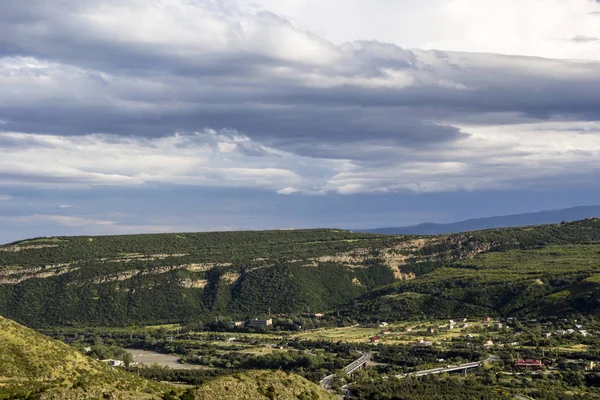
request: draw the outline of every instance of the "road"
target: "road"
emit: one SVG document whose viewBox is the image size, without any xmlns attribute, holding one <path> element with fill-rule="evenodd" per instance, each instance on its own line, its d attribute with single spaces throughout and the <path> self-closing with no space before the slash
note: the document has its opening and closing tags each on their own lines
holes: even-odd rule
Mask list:
<svg viewBox="0 0 600 400">
<path fill-rule="evenodd" d="M 471 369 L 480 367 L 483 363 L 493 361 L 497 358 L 495 357 L 491 357 L 483 361 L 471 362 L 457 365 L 453 365 L 425 370 L 414 372 L 412 373 L 396 375 L 395 378 L 419 377 L 428 375 L 446 373 Z"/>
<path fill-rule="evenodd" d="M 371 353 L 361 353 L 361 357 L 349 364 L 344 368 L 346 374 L 350 375 L 359 369 L 369 361 L 371 357 Z M 327 390 L 331 390 L 332 385 L 335 374 L 331 374 L 322 379 L 320 382 L 321 387 Z"/>
</svg>

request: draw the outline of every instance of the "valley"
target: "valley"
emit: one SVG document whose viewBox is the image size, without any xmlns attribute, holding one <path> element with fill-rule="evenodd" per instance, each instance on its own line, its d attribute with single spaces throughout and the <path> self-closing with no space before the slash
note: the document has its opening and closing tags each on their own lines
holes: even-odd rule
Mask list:
<svg viewBox="0 0 600 400">
<path fill-rule="evenodd" d="M 328 398 L 333 395 L 370 399 L 456 399 L 484 398 L 585 399 L 600 398 L 600 374 L 595 363 L 600 361 L 600 219 L 589 219 L 576 222 L 425 237 L 372 235 L 339 230 L 324 230 L 42 238 L 9 244 L 0 251 L 0 314 L 50 337 L 82 363 L 97 366 L 101 379 L 80 381 L 76 366 L 65 367 L 68 371 L 40 383 L 34 370 L 18 379 L 7 372 L 15 359 L 0 359 L 0 381 L 11 399 L 36 393 L 37 398 L 90 386 L 90 392 L 121 398 L 140 396 L 167 398 L 218 398 L 215 391 L 230 387 L 232 398 L 247 390 L 258 393 L 255 398 Z M 369 362 L 347 376 L 343 369 L 367 354 Z M 113 380 L 138 383 L 109 390 L 106 385 Z M 112 359 L 117 367 L 105 365 Z M 33 353 L 32 358 L 49 356 Z M 51 340 L 37 335 L 35 340 Z M 30 388 L 19 392 L 16 386 Z"/>
</svg>

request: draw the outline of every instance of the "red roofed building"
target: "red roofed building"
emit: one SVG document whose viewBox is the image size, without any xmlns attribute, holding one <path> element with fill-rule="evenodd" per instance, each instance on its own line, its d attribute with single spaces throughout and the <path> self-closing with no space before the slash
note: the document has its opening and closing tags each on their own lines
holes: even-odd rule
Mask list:
<svg viewBox="0 0 600 400">
<path fill-rule="evenodd" d="M 514 365 L 518 368 L 544 369 L 544 365 L 542 361 L 541 360 L 529 359 L 521 359 L 517 361 L 516 361 Z"/>
</svg>

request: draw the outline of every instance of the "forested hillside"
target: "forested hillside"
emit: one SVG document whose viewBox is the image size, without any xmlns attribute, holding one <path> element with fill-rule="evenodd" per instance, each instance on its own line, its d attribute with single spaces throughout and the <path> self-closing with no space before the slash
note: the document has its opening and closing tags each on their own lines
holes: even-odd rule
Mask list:
<svg viewBox="0 0 600 400">
<path fill-rule="evenodd" d="M 572 299 L 573 308 L 585 296 L 594 296 L 594 268 L 583 261 L 592 260 L 600 239 L 600 220 L 590 219 L 579 222 L 523 228 L 503 229 L 430 237 L 370 235 L 338 230 L 196 233 L 94 237 L 60 237 L 31 239 L 0 247 L 0 314 L 31 326 L 87 325 L 123 325 L 212 320 L 216 317 L 256 317 L 266 314 L 332 311 L 354 303 L 345 312 L 361 318 L 374 317 L 376 313 L 402 315 L 466 313 L 510 313 L 533 309 L 528 297 L 548 296 L 534 304 L 537 310 L 553 309 L 551 295 Z M 530 255 L 556 260 L 566 251 L 584 260 L 573 261 L 569 270 L 539 266 L 528 272 L 522 267 Z M 544 283 L 531 286 L 538 279 Z"/>
<path fill-rule="evenodd" d="M 483 252 L 471 258 L 444 264 L 410 281 L 400 282 L 372 292 L 347 308 L 345 312 L 358 319 L 395 319 L 427 317 L 451 318 L 459 316 L 524 316 L 533 318 L 541 316 L 600 315 L 600 243 L 595 236 L 599 223 L 598 219 L 566 224 L 560 226 L 508 231 L 482 232 L 480 238 L 492 235 L 505 234 L 521 243 L 518 249 L 513 249 L 509 246 L 497 246 L 493 251 Z"/>
</svg>

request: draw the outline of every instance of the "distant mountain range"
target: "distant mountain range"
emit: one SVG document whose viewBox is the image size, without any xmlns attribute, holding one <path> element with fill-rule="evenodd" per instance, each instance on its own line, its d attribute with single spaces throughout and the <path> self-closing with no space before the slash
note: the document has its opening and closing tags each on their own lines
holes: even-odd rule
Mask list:
<svg viewBox="0 0 600 400">
<path fill-rule="evenodd" d="M 358 230 L 358 232 L 368 233 L 430 235 L 454 233 L 481 230 L 494 228 L 515 227 L 532 225 L 549 224 L 559 223 L 563 221 L 574 221 L 584 219 L 590 217 L 600 217 L 600 206 L 581 206 L 571 208 L 555 210 L 550 210 L 532 213 L 471 219 L 453 223 L 442 224 L 434 223 L 425 223 L 412 226 L 379 228 L 378 229 Z"/>
</svg>

